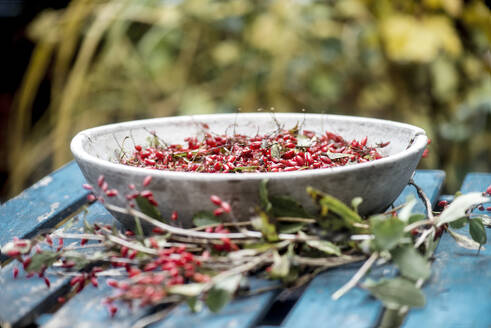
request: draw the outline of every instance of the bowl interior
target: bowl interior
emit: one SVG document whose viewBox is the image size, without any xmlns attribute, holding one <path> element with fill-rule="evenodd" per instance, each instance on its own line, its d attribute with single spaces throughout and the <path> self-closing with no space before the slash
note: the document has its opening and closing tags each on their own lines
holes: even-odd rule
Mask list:
<svg viewBox="0 0 491 328">
<path fill-rule="evenodd" d="M 425 135 L 423 130 L 410 125 L 389 121 L 358 117 L 312 114 L 284 114 L 255 113 L 251 114 L 227 114 L 172 117 L 128 122 L 103 126 L 87 130 L 81 133 L 80 145 L 86 155 L 117 164 L 121 152 L 131 153 L 135 144 L 147 145 L 152 137 L 152 132 L 168 144 L 185 144 L 184 138 L 191 136 L 200 136 L 207 131 L 217 134 L 229 134 L 238 133 L 251 136 L 257 134 L 266 134 L 275 131 L 279 126 L 289 129 L 297 125 L 304 129 L 313 131 L 319 134 L 329 131 L 340 135 L 347 140 L 360 139 L 368 135 L 368 145 L 372 146 L 378 143 L 391 141 L 387 147 L 380 149 L 380 153 L 385 157 L 400 153 L 407 149 L 411 141 L 418 134 Z M 205 131 L 203 124 L 207 125 L 209 129 Z"/>
</svg>

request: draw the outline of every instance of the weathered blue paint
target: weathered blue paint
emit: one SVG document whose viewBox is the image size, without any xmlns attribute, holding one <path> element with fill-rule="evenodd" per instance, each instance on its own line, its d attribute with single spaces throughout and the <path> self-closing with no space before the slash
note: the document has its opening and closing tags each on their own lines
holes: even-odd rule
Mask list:
<svg viewBox="0 0 491 328">
<path fill-rule="evenodd" d="M 435 206 L 440 194 L 444 179 L 445 179 L 445 173 L 440 170 L 417 170 L 413 178 L 414 182 L 423 189 L 425 193 L 431 201 L 433 207 Z M 409 195 L 416 197 L 417 203 L 413 209 L 413 213 L 420 213 L 425 214 L 426 210 L 425 206 L 421 199 L 417 195 L 414 186 L 407 186 L 396 200 L 393 205 L 396 206 L 403 204 L 407 199 Z"/>
<path fill-rule="evenodd" d="M 17 261 L 9 264 L 0 271 L 0 323 L 7 323 L 13 326 L 21 326 L 31 323 L 38 314 L 47 310 L 57 302 L 57 298 L 67 292 L 69 279 L 65 278 L 60 278 L 54 275 L 47 273 L 51 283 L 51 288 L 47 288 L 43 280 L 36 277 L 28 279 L 24 277 L 26 275 Z M 98 204 L 95 204 L 90 207 L 90 211 L 86 218 L 88 222 L 100 222 L 108 225 L 114 221 L 113 217 L 106 211 L 104 207 Z M 79 220 L 66 230 L 69 232 L 75 232 L 81 230 L 83 226 L 83 222 Z M 20 271 L 18 279 L 14 279 L 12 272 L 14 266 L 19 267 Z M 66 246 L 75 240 L 64 240 Z"/>
<path fill-rule="evenodd" d="M 42 179 L 32 186 L 24 191 L 16 197 L 1 205 L 0 210 L 0 245 L 3 245 L 14 237 L 27 238 L 35 235 L 38 230 L 45 228 L 51 228 L 82 206 L 86 201 L 87 192 L 80 186 L 86 181 L 75 162 L 71 163 Z M 5 255 L 0 254 L 0 262 L 6 259 Z"/>
<path fill-rule="evenodd" d="M 150 312 L 150 307 L 136 307 L 131 309 L 125 304 L 118 304 L 118 311 L 112 319 L 107 308 L 102 303 L 104 298 L 113 294 L 116 290 L 106 284 L 107 278 L 99 278 L 99 287 L 87 286 L 83 291 L 72 298 L 58 311 L 57 311 L 42 328 L 64 328 L 81 327 L 102 328 L 113 327 L 118 328 L 131 327 L 137 320 Z"/>
<path fill-rule="evenodd" d="M 476 256 L 476 252 L 459 247 L 448 233 L 443 235 L 435 253 L 435 260 L 432 266 L 432 275 L 423 290 L 426 296 L 427 303 L 424 308 L 411 310 L 404 326 L 408 328 L 417 327 L 491 327 L 491 230 L 486 228 L 488 241 L 485 250 L 481 250 L 480 255 Z M 466 176 L 461 189 L 463 193 L 478 191 L 484 191 L 491 183 L 491 174 L 479 173 L 473 173 Z M 467 227 L 456 231 L 469 236 Z M 490 202 L 484 206 L 491 206 Z"/>
<path fill-rule="evenodd" d="M 193 314 L 187 305 L 178 306 L 167 318 L 160 322 L 150 326 L 152 328 L 178 328 L 189 327 L 212 328 L 221 328 L 229 327 L 240 328 L 253 327 L 263 315 L 271 305 L 278 291 L 274 290 L 259 294 L 234 300 L 225 307 L 218 313 L 211 313 L 208 309 L 204 309 L 198 313 Z M 273 285 L 274 282 L 263 280 L 251 279 L 251 290 Z"/>
<path fill-rule="evenodd" d="M 313 280 L 288 315 L 282 326 L 294 328 L 301 327 L 373 327 L 379 318 L 383 308 L 380 302 L 369 296 L 367 292 L 360 288 L 355 288 L 337 301 L 331 300 L 331 295 L 351 278 L 360 267 L 361 263 L 353 264 L 334 269 L 320 275 Z M 414 177 L 415 183 L 421 187 L 434 205 L 438 198 L 445 175 L 442 171 L 417 171 Z M 387 274 L 395 274 L 394 266 L 382 266 L 372 270 L 369 277 L 376 279 Z M 404 203 L 411 193 L 417 198 L 414 186 L 407 186 L 395 202 L 396 205 Z M 415 213 L 425 213 L 425 207 L 420 201 L 413 211 Z"/>
</svg>

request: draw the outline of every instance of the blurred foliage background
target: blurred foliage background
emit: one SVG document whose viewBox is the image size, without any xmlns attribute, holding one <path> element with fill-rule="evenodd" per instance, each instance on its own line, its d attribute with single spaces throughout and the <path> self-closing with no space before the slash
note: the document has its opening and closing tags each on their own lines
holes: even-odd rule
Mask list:
<svg viewBox="0 0 491 328">
<path fill-rule="evenodd" d="M 9 194 L 14 195 L 23 189 L 27 181 L 33 181 L 70 160 L 69 141 L 74 134 L 82 129 L 106 123 L 159 116 L 245 111 L 274 108 L 278 111 L 301 111 L 358 115 L 390 119 L 411 123 L 424 128 L 433 140 L 429 158 L 422 161 L 421 167 L 444 169 L 447 174 L 447 191 L 454 192 L 467 171 L 490 171 L 491 59 L 491 13 L 482 1 L 447 0 L 353 0 L 331 1 L 295 0 L 72 0 L 65 9 L 44 10 L 29 26 L 28 35 L 36 44 L 22 84 L 15 98 L 9 133 Z M 33 121 L 34 105 L 41 83 L 50 83 L 50 105 Z"/>
</svg>

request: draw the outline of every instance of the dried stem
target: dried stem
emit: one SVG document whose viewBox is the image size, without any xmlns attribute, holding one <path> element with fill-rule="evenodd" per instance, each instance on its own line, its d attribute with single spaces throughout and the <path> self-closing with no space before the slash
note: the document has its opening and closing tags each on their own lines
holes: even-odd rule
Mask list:
<svg viewBox="0 0 491 328">
<path fill-rule="evenodd" d="M 335 300 L 339 299 L 341 297 L 347 292 L 351 289 L 356 286 L 356 285 L 360 280 L 368 271 L 374 263 L 378 257 L 380 253 L 374 251 L 368 259 L 361 267 L 355 275 L 343 286 L 339 289 L 332 295 L 332 299 Z"/>
<path fill-rule="evenodd" d="M 195 238 L 218 240 L 222 238 L 237 239 L 261 239 L 263 236 L 261 232 L 244 230 L 246 231 L 238 233 L 210 233 L 188 229 L 185 229 L 169 225 L 152 218 L 145 214 L 130 208 L 127 209 L 106 203 L 105 206 L 110 210 L 121 213 L 133 215 L 163 230 L 173 234 Z M 279 234 L 278 237 L 281 240 L 293 240 L 297 241 L 306 240 L 315 240 L 319 237 L 311 236 L 301 236 L 290 234 Z"/>
<path fill-rule="evenodd" d="M 414 186 L 415 187 L 419 197 L 422 199 L 425 205 L 428 219 L 429 220 L 432 222 L 434 222 L 434 218 L 432 210 L 432 206 L 430 201 L 429 199 L 421 188 L 416 184 L 415 183 L 413 179 L 412 178 L 409 180 L 409 184 Z"/>
</svg>

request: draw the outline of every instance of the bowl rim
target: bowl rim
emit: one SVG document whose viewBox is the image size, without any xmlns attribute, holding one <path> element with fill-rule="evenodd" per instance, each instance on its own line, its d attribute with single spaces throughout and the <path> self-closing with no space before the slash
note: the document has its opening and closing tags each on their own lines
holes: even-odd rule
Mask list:
<svg viewBox="0 0 491 328">
<path fill-rule="evenodd" d="M 298 117 L 302 119 L 306 117 L 341 120 L 368 123 L 381 123 L 414 131 L 413 141 L 407 149 L 380 159 L 369 162 L 337 167 L 284 172 L 258 172 L 238 174 L 222 173 L 182 172 L 150 169 L 130 166 L 113 162 L 99 158 L 87 152 L 83 147 L 84 142 L 90 141 L 90 136 L 106 134 L 124 128 L 129 130 L 133 128 L 140 128 L 148 124 L 154 124 L 160 122 L 175 122 L 191 120 L 197 121 L 201 120 L 220 119 L 243 117 L 252 118 L 262 116 L 272 117 L 270 113 L 229 113 L 223 114 L 189 115 L 164 117 L 129 121 L 109 124 L 91 128 L 81 131 L 74 136 L 70 145 L 71 150 L 77 162 L 86 162 L 110 170 L 115 170 L 141 176 L 165 177 L 170 179 L 208 181 L 234 181 L 291 178 L 311 177 L 345 173 L 375 166 L 381 166 L 404 159 L 423 151 L 428 141 L 425 131 L 421 128 L 405 123 L 387 120 L 357 116 L 305 113 L 274 113 L 276 117 L 286 118 L 291 117 Z"/>
</svg>

